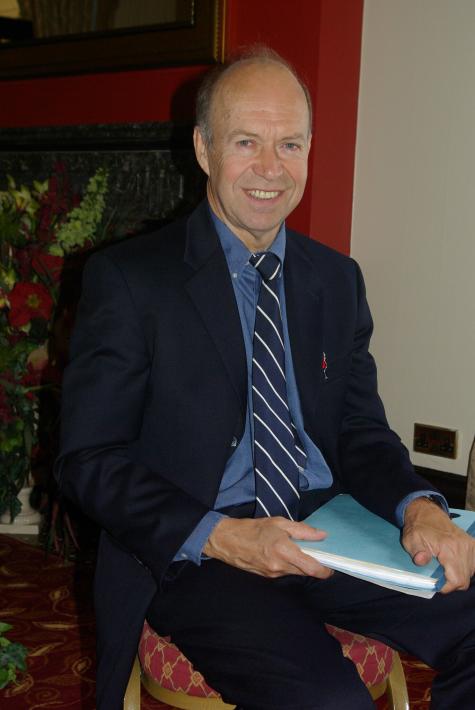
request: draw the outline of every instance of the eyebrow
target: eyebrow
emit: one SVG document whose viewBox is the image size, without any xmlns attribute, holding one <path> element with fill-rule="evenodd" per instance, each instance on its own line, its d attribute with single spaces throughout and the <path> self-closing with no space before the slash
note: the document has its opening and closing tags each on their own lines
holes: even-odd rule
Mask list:
<svg viewBox="0 0 475 710">
<path fill-rule="evenodd" d="M 243 129 L 235 129 L 229 134 L 229 138 L 235 138 L 239 136 L 243 136 L 255 138 L 257 138 L 260 136 L 256 133 L 251 132 Z"/>
<path fill-rule="evenodd" d="M 299 133 L 280 139 L 284 142 L 289 142 L 297 140 L 305 141 L 308 137 L 301 133 Z"/>
<path fill-rule="evenodd" d="M 252 138 L 260 138 L 259 134 L 249 131 L 242 129 L 235 129 L 229 134 L 229 138 L 233 139 L 239 136 L 247 137 Z M 284 138 L 279 139 L 279 142 L 288 142 L 296 140 L 304 141 L 308 139 L 303 133 L 297 133 L 292 135 L 283 137 Z"/>
</svg>

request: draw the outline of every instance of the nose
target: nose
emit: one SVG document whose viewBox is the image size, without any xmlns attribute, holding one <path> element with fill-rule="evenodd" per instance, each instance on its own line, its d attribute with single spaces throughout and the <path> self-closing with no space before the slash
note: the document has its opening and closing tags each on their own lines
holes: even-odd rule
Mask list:
<svg viewBox="0 0 475 710">
<path fill-rule="evenodd" d="M 254 165 L 254 172 L 258 175 L 268 180 L 274 179 L 282 174 L 282 165 L 279 157 L 274 147 L 269 145 L 262 145 Z"/>
</svg>

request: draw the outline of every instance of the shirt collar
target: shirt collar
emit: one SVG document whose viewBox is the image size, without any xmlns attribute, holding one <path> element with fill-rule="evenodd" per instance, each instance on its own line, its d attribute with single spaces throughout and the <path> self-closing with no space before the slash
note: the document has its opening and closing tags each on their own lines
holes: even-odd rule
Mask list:
<svg viewBox="0 0 475 710">
<path fill-rule="evenodd" d="M 247 264 L 248 264 L 251 253 L 241 240 L 217 217 L 209 205 L 208 205 L 211 216 L 223 249 L 229 269 L 231 273 L 237 273 L 239 277 Z M 267 250 L 278 256 L 283 266 L 284 261 L 286 242 L 286 234 L 285 223 L 283 222 L 279 229 L 275 239 Z"/>
</svg>

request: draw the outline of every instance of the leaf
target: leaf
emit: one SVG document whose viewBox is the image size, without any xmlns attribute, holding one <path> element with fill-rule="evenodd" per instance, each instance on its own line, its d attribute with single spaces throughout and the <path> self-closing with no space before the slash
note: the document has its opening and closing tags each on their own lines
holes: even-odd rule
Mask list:
<svg viewBox="0 0 475 710">
<path fill-rule="evenodd" d="M 16 676 L 14 672 L 11 668 L 0 668 L 0 689 L 5 688 L 8 683 L 15 680 Z"/>
<path fill-rule="evenodd" d="M 12 643 L 8 649 L 8 655 L 11 662 L 15 664 L 15 666 L 21 670 L 26 670 L 26 664 L 25 660 L 28 652 L 26 648 L 22 644 L 18 643 Z"/>
</svg>

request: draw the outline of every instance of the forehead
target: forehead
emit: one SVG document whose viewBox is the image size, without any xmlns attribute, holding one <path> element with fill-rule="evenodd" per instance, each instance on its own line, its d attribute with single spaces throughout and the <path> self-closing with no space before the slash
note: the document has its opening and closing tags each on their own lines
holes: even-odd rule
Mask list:
<svg viewBox="0 0 475 710">
<path fill-rule="evenodd" d="M 216 88 L 211 111 L 211 120 L 213 129 L 239 128 L 240 123 L 244 129 L 248 123 L 258 122 L 304 132 L 309 132 L 309 116 L 306 98 L 303 90 L 295 77 L 286 67 L 275 62 L 245 64 L 230 70 L 221 80 Z"/>
</svg>

